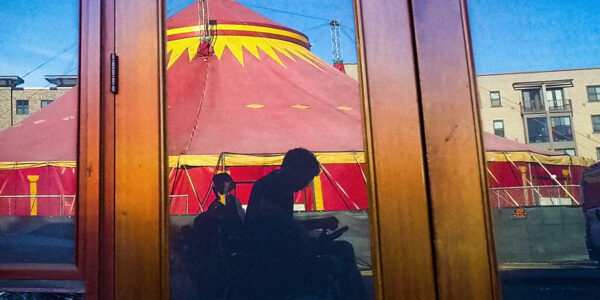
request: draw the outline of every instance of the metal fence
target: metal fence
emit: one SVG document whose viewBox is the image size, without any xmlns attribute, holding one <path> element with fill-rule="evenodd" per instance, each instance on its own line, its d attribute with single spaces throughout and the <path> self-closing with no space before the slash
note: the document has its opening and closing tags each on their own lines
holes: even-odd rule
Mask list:
<svg viewBox="0 0 600 300">
<path fill-rule="evenodd" d="M 71 216 L 76 214 L 76 195 L 66 195 L 0 195 L 0 215 L 20 215 L 31 214 L 32 210 L 31 204 L 32 198 L 36 203 L 38 215 L 48 215 Z"/>
<path fill-rule="evenodd" d="M 185 194 L 181 194 L 183 195 L 169 195 L 170 203 L 170 214 L 188 214 L 190 213 L 189 208 L 189 195 Z M 182 201 L 183 202 L 185 203 L 185 209 L 183 209 Z"/>
<path fill-rule="evenodd" d="M 72 216 L 76 214 L 77 205 L 76 204 L 76 195 L 66 195 L 0 195 L 0 215 L 30 215 L 32 212 L 31 202 L 33 198 L 36 203 L 37 208 L 37 214 L 41 216 Z M 189 214 L 189 195 L 170 195 L 171 205 L 171 214 Z"/>
<path fill-rule="evenodd" d="M 489 188 L 489 198 L 493 207 L 510 207 L 533 206 L 545 206 L 568 205 L 580 205 L 579 194 L 580 185 L 566 185 L 562 186 L 555 185 L 551 186 L 536 186 L 516 187 L 494 188 Z"/>
</svg>

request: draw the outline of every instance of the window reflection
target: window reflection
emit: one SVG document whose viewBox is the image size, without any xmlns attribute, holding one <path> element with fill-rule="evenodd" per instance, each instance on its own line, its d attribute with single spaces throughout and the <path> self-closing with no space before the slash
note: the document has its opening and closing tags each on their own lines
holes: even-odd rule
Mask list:
<svg viewBox="0 0 600 300">
<path fill-rule="evenodd" d="M 370 248 L 362 125 L 356 65 L 352 0 L 338 4 L 347 11 L 332 9 L 327 4 L 265 1 L 200 1 L 170 1 L 167 8 L 168 130 L 170 171 L 171 255 L 171 296 L 176 299 L 205 298 L 257 299 L 295 297 L 366 299 L 372 297 Z M 297 152 L 307 154 L 300 164 L 292 163 Z"/>
<path fill-rule="evenodd" d="M 598 6 L 592 1 L 581 1 L 564 6 L 549 2 L 543 4 L 523 1 L 507 3 L 474 0 L 468 1 L 472 42 L 480 101 L 487 101 L 491 91 L 499 91 L 502 107 L 481 106 L 481 115 L 484 134 L 490 200 L 503 299 L 543 298 L 550 299 L 596 298 L 599 292 L 597 286 L 588 284 L 600 278 L 598 263 L 598 219 L 591 215 L 598 212 L 598 156 L 596 152 L 600 144 L 600 139 L 594 132 L 589 120 L 600 113 L 600 106 L 593 105 L 600 76 L 597 59 L 585 50 L 588 44 L 574 37 L 596 38 L 598 34 L 595 26 L 582 23 L 556 23 L 543 16 L 550 14 L 563 20 L 588 19 L 588 8 Z M 551 41 L 553 45 L 542 54 L 534 44 Z M 504 139 L 498 136 L 500 127 L 499 118 L 504 120 Z M 567 55 L 557 49 L 568 44 L 571 50 Z M 504 47 L 492 47 L 500 44 Z"/>
<path fill-rule="evenodd" d="M 79 1 L 10 1 L 2 4 L 2 28 L 0 48 L 0 254 L 1 264 L 26 263 L 28 269 L 37 269 L 40 264 L 73 264 L 75 260 L 75 241 L 77 206 L 77 174 L 76 167 L 78 136 L 78 92 L 76 87 L 78 67 Z M 29 274 L 34 279 L 36 274 Z"/>
</svg>

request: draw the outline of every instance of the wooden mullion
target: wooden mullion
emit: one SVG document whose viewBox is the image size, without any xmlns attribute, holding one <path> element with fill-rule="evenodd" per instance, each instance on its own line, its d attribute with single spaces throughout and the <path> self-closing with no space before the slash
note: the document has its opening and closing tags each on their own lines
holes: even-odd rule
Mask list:
<svg viewBox="0 0 600 300">
<path fill-rule="evenodd" d="M 435 299 L 436 295 L 427 194 L 424 165 L 419 99 L 410 10 L 407 1 L 378 0 L 374 1 L 357 1 L 360 19 L 358 23 L 359 41 L 359 58 L 362 66 L 361 70 L 367 155 L 368 159 L 371 232 L 376 279 L 376 291 L 379 299 Z"/>
<path fill-rule="evenodd" d="M 167 178 L 164 136 L 165 80 L 165 35 L 163 5 L 163 1 L 133 0 L 115 0 L 115 52 L 119 59 L 119 90 L 114 103 L 114 279 L 114 298 L 119 299 L 159 299 L 168 298 L 167 244 L 166 191 Z"/>
<path fill-rule="evenodd" d="M 477 109 L 476 94 L 474 88 L 473 69 L 466 27 L 464 2 L 439 0 L 427 1 L 413 1 L 412 4 L 415 28 L 416 46 L 418 58 L 418 73 L 420 85 L 423 116 L 432 218 L 434 226 L 435 264 L 439 299 L 490 299 L 499 298 L 496 286 L 497 279 L 490 224 L 485 189 L 483 154 Z"/>
</svg>

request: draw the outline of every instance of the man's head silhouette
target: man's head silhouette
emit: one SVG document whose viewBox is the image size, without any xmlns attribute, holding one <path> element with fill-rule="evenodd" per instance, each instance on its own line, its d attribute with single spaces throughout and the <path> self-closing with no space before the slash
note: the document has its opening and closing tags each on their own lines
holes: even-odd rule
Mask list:
<svg viewBox="0 0 600 300">
<path fill-rule="evenodd" d="M 215 195 L 216 196 L 222 195 L 226 195 L 234 189 L 236 185 L 234 181 L 230 175 L 226 173 L 221 173 L 214 175 L 214 176 L 212 180 L 212 188 Z"/>
<path fill-rule="evenodd" d="M 320 165 L 313 153 L 303 148 L 295 148 L 287 152 L 283 160 L 280 172 L 284 174 L 288 179 L 289 188 L 295 192 L 300 190 L 307 186 L 313 179 L 316 176 L 320 173 Z"/>
</svg>

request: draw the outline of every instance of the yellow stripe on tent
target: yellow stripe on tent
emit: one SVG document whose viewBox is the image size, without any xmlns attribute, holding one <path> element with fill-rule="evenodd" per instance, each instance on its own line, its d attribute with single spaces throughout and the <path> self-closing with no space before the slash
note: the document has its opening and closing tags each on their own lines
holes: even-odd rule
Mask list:
<svg viewBox="0 0 600 300">
<path fill-rule="evenodd" d="M 590 166 L 595 162 L 590 159 L 582 157 L 565 155 L 552 156 L 548 156 L 534 153 L 526 152 L 486 152 L 486 161 L 491 162 L 506 162 L 510 160 L 516 162 L 520 162 L 537 163 L 533 156 L 543 164 L 554 165 L 565 165 Z"/>
<path fill-rule="evenodd" d="M 508 162 L 507 158 L 516 162 L 524 162 L 535 163 L 534 155 L 541 163 L 551 165 L 563 165 L 590 166 L 596 162 L 594 160 L 582 157 L 565 155 L 553 156 L 549 156 L 527 152 L 485 152 L 487 162 Z M 250 166 L 271 165 L 269 166 L 281 165 L 284 154 L 274 155 L 227 154 L 224 154 L 225 166 Z M 364 152 L 322 152 L 320 153 L 314 153 L 321 164 L 340 164 L 361 163 L 365 163 L 365 156 Z M 220 155 L 181 155 L 179 156 L 169 156 L 169 167 L 179 167 L 184 165 L 191 166 L 217 166 Z M 76 168 L 76 161 L 51 161 L 47 162 L 35 161 L 28 161 L 24 162 L 0 162 L 0 170 L 10 170 L 31 168 L 48 166 Z"/>
<path fill-rule="evenodd" d="M 272 166 L 281 165 L 283 160 L 284 154 L 274 155 L 267 155 L 263 156 L 259 155 L 233 154 L 225 154 L 223 158 L 225 166 Z M 323 164 L 341 164 L 358 163 L 364 163 L 365 159 L 364 152 L 327 152 L 323 153 L 314 153 L 318 161 Z M 169 156 L 169 167 L 179 167 L 184 165 L 191 166 L 217 166 L 219 161 L 220 155 L 182 155 L 180 156 Z"/>
</svg>

